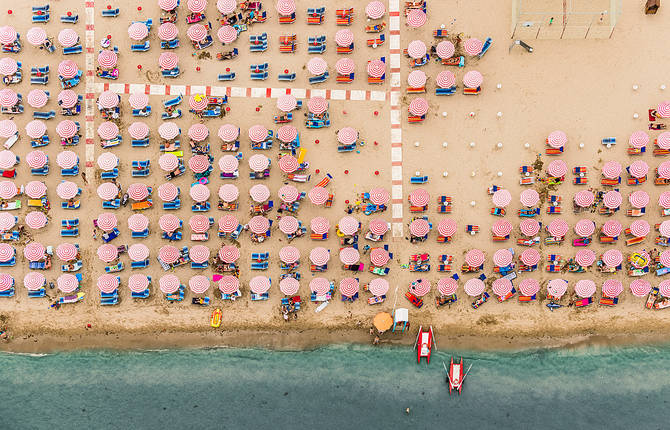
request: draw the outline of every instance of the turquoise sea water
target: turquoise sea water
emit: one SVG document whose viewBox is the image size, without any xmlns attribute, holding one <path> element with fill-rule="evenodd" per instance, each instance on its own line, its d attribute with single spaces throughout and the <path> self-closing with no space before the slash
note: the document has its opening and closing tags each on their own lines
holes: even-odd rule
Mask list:
<svg viewBox="0 0 670 430">
<path fill-rule="evenodd" d="M 411 348 L 378 348 L 363 346 L 334 346 L 306 352 L 284 352 L 249 349 L 222 349 L 134 352 L 82 351 L 39 356 L 0 354 L 0 429 L 114 429 L 172 428 L 275 429 L 365 429 L 426 428 L 529 429 L 567 428 L 652 429 L 670 428 L 670 347 L 590 348 L 571 350 L 542 350 L 511 353 L 463 353 L 467 362 L 474 364 L 461 397 L 448 395 L 441 361 L 447 361 L 451 352 L 437 352 L 430 365 L 417 365 Z"/>
</svg>

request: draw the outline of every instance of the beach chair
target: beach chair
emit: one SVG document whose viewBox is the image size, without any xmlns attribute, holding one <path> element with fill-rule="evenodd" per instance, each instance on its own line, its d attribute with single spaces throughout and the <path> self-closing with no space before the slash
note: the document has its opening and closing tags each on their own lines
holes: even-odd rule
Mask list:
<svg viewBox="0 0 670 430">
<path fill-rule="evenodd" d="M 68 47 L 64 47 L 63 50 L 63 55 L 79 54 L 83 52 L 83 47 L 80 45 L 74 45 L 76 46 Z"/>
<path fill-rule="evenodd" d="M 428 176 L 412 176 L 410 179 L 410 183 L 413 184 L 423 184 L 428 182 Z"/>
<path fill-rule="evenodd" d="M 293 82 L 296 78 L 296 74 L 294 73 L 284 73 L 278 75 L 278 80 L 281 81 Z"/>
<path fill-rule="evenodd" d="M 119 7 L 115 9 L 103 9 L 101 12 L 102 17 L 116 17 L 119 15 L 120 11 Z"/>
<path fill-rule="evenodd" d="M 62 23 L 75 24 L 78 22 L 78 14 L 74 14 L 70 15 L 62 15 L 60 16 L 60 20 Z"/>
<path fill-rule="evenodd" d="M 492 39 L 491 37 L 487 37 L 487 38 L 484 42 L 482 49 L 482 51 L 478 54 L 477 55 L 480 60 L 486 53 L 490 48 L 492 44 Z"/>
<path fill-rule="evenodd" d="M 150 48 L 150 43 L 147 39 L 143 44 L 132 44 L 131 47 L 131 51 L 134 52 L 145 52 L 149 50 Z"/>
<path fill-rule="evenodd" d="M 326 81 L 328 79 L 329 75 L 329 74 L 326 70 L 326 72 L 320 75 L 312 77 L 309 77 L 309 83 L 312 84 L 322 83 Z"/>
<path fill-rule="evenodd" d="M 231 73 L 219 74 L 217 78 L 220 81 L 230 81 L 234 80 L 236 76 L 235 72 L 229 72 Z"/>
<path fill-rule="evenodd" d="M 463 94 L 468 95 L 476 95 L 480 93 L 481 91 L 481 87 L 476 87 L 478 88 L 464 88 L 463 90 Z"/>
<path fill-rule="evenodd" d="M 336 10 L 336 25 L 341 26 L 348 26 L 352 24 L 353 20 L 353 8 L 349 8 L 347 9 L 340 9 Z"/>
</svg>

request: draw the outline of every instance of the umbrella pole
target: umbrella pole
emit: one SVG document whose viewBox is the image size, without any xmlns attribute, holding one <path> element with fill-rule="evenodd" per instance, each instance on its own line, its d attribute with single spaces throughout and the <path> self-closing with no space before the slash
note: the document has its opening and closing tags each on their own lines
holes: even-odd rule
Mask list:
<svg viewBox="0 0 670 430">
<path fill-rule="evenodd" d="M 430 327 L 430 331 L 432 339 L 434 345 L 436 350 L 438 350 L 438 346 L 436 340 L 433 330 L 432 325 Z"/>
<path fill-rule="evenodd" d="M 419 329 L 413 348 L 413 350 L 415 350 L 417 346 L 419 337 L 422 331 L 422 326 L 420 326 Z"/>
</svg>

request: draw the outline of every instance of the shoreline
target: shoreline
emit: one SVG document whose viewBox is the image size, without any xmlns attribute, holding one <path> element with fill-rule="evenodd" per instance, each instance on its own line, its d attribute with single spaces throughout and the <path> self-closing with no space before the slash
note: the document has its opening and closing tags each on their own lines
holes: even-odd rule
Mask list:
<svg viewBox="0 0 670 430">
<path fill-rule="evenodd" d="M 0 344 L 0 352 L 17 353 L 53 353 L 90 350 L 104 350 L 134 352 L 167 349 L 241 348 L 258 348 L 279 351 L 306 351 L 337 344 L 370 345 L 372 338 L 366 329 L 319 329 L 273 330 L 269 327 L 265 330 L 243 328 L 220 331 L 205 331 L 165 330 L 161 332 L 144 331 L 124 332 L 91 330 L 54 333 L 33 333 L 15 334 L 8 342 Z M 515 334 L 510 336 L 454 334 L 442 335 L 436 332 L 436 340 L 440 350 L 492 352 L 521 352 L 542 349 L 568 349 L 598 346 L 625 346 L 660 345 L 670 343 L 670 335 L 660 329 L 658 332 L 610 334 L 595 333 L 566 336 L 536 335 L 532 336 Z M 407 335 L 387 333 L 382 336 L 381 346 L 411 346 L 417 332 L 412 331 Z"/>
</svg>

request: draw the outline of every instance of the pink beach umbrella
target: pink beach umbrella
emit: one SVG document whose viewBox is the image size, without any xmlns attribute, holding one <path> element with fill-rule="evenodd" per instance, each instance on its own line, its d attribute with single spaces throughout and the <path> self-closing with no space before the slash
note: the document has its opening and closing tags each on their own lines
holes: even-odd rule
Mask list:
<svg viewBox="0 0 670 430">
<path fill-rule="evenodd" d="M 193 245 L 189 251 L 189 257 L 191 261 L 197 264 L 201 264 L 207 262 L 210 256 L 210 252 L 209 248 L 203 245 Z"/>
<path fill-rule="evenodd" d="M 58 42 L 64 47 L 72 47 L 76 45 L 79 41 L 79 36 L 77 32 L 73 29 L 69 28 L 65 28 L 60 31 L 58 35 Z"/>
<path fill-rule="evenodd" d="M 360 259 L 360 255 L 357 249 L 350 247 L 345 247 L 340 250 L 339 254 L 340 260 L 343 264 L 347 265 L 351 265 L 357 263 Z"/>
<path fill-rule="evenodd" d="M 110 152 L 104 152 L 98 156 L 97 162 L 98 166 L 103 170 L 108 171 L 112 170 L 118 166 L 118 157 L 114 154 Z"/>
<path fill-rule="evenodd" d="M 478 249 L 472 249 L 466 253 L 465 260 L 466 264 L 471 267 L 479 267 L 483 265 L 485 260 L 485 256 L 484 252 Z"/>
<path fill-rule="evenodd" d="M 617 237 L 621 234 L 623 227 L 618 221 L 614 220 L 609 220 L 603 224 L 602 231 L 606 236 L 611 237 Z"/>
<path fill-rule="evenodd" d="M 632 133 L 629 139 L 629 144 L 631 147 L 640 149 L 645 147 L 649 142 L 649 136 L 646 132 L 642 131 L 637 131 Z"/>
<path fill-rule="evenodd" d="M 580 266 L 584 267 L 588 267 L 592 265 L 596 260 L 596 256 L 594 251 L 587 249 L 583 249 L 576 252 L 575 260 Z"/>
<path fill-rule="evenodd" d="M 388 252 L 383 248 L 373 248 L 370 253 L 370 261 L 374 266 L 381 267 L 387 264 L 390 260 L 390 256 Z M 342 253 L 340 251 L 340 256 Z"/>
<path fill-rule="evenodd" d="M 669 209 L 670 207 L 670 191 L 668 191 L 661 193 L 658 200 L 658 204 L 664 209 Z"/>
<path fill-rule="evenodd" d="M 179 188 L 174 185 L 175 184 L 169 183 L 163 183 L 158 188 L 158 195 L 161 200 L 165 202 L 170 202 L 175 200 L 179 194 Z"/>
<path fill-rule="evenodd" d="M 98 277 L 97 284 L 98 287 L 101 292 L 108 294 L 112 293 L 118 289 L 119 285 L 119 277 L 109 274 L 105 274 Z"/>
<path fill-rule="evenodd" d="M 0 44 L 11 44 L 18 38 L 18 34 L 13 26 L 4 26 L 0 28 Z"/>
<path fill-rule="evenodd" d="M 644 208 L 649 204 L 650 198 L 647 192 L 640 190 L 633 192 L 629 194 L 629 201 L 631 205 L 635 208 Z"/>
<path fill-rule="evenodd" d="M 650 225 L 647 221 L 643 220 L 637 220 L 632 222 L 630 227 L 630 231 L 633 236 L 638 237 L 646 237 L 650 232 Z"/>
<path fill-rule="evenodd" d="M 58 166 L 64 169 L 71 169 L 78 165 L 79 161 L 77 154 L 72 151 L 63 151 L 58 153 L 56 161 L 57 161 Z"/>
<path fill-rule="evenodd" d="M 148 106 L 149 102 L 149 95 L 142 93 L 131 93 L 128 98 L 128 102 L 133 109 L 143 109 Z"/>
<path fill-rule="evenodd" d="M 418 297 L 422 297 L 426 295 L 430 290 L 431 284 L 429 280 L 425 279 L 417 279 L 416 281 L 412 282 L 408 290 L 413 294 Z"/>
<path fill-rule="evenodd" d="M 16 105 L 19 101 L 18 94 L 14 91 L 8 88 L 0 90 L 0 106 L 5 107 L 11 107 Z"/>
<path fill-rule="evenodd" d="M 385 234 L 389 229 L 389 226 L 387 222 L 381 219 L 374 219 L 369 222 L 368 227 L 371 233 L 377 235 L 381 236 Z"/>
<path fill-rule="evenodd" d="M 281 292 L 287 296 L 292 296 L 298 293 L 300 285 L 299 281 L 297 279 L 290 277 L 281 280 L 279 286 Z"/>
<path fill-rule="evenodd" d="M 239 278 L 230 275 L 226 275 L 221 278 L 218 282 L 218 287 L 220 291 L 224 294 L 234 294 L 239 291 L 240 286 L 239 282 Z"/>
<path fill-rule="evenodd" d="M 133 139 L 145 139 L 149 134 L 150 130 L 147 124 L 143 122 L 136 121 L 131 124 L 128 128 L 128 132 Z"/>
<path fill-rule="evenodd" d="M 339 286 L 339 290 L 342 295 L 346 297 L 352 297 L 358 293 L 359 289 L 359 281 L 355 278 L 347 277 L 349 278 L 343 278 L 340 282 Z"/>
<path fill-rule="evenodd" d="M 630 175 L 635 178 L 642 178 L 646 176 L 648 172 L 649 168 L 646 162 L 642 161 L 634 161 L 628 168 Z"/>
<path fill-rule="evenodd" d="M 329 250 L 323 247 L 316 247 L 311 250 L 309 258 L 313 264 L 321 266 L 327 264 L 330 258 L 330 254 Z"/>
<path fill-rule="evenodd" d="M 179 57 L 175 53 L 169 52 L 163 52 L 159 57 L 158 61 L 159 67 L 163 70 L 171 70 L 177 67 L 179 61 Z"/>
<path fill-rule="evenodd" d="M 504 220 L 498 220 L 493 224 L 492 228 L 492 232 L 493 236 L 500 237 L 507 237 L 511 232 L 513 228 L 512 224 L 508 221 Z"/>
<path fill-rule="evenodd" d="M 568 223 L 561 219 L 555 219 L 547 226 L 547 230 L 551 236 L 558 238 L 564 237 L 567 233 L 569 229 Z"/>
<path fill-rule="evenodd" d="M 239 166 L 239 161 L 236 156 L 230 155 L 225 155 L 219 159 L 219 167 L 222 173 L 227 173 L 231 174 L 237 171 Z"/>
<path fill-rule="evenodd" d="M 284 112 L 290 112 L 296 108 L 297 104 L 297 100 L 294 96 L 290 94 L 286 94 L 281 96 L 277 98 L 276 105 L 278 109 Z"/>
<path fill-rule="evenodd" d="M 34 108 L 40 108 L 46 105 L 49 99 L 48 94 L 44 90 L 38 89 L 34 89 L 29 92 L 27 96 L 27 100 L 29 105 Z"/>
<path fill-rule="evenodd" d="M 271 281 L 269 277 L 263 276 L 254 276 L 249 282 L 250 291 L 255 294 L 265 294 L 269 290 L 271 286 Z"/>
<path fill-rule="evenodd" d="M 78 102 L 78 95 L 73 91 L 68 89 L 60 92 L 58 96 L 58 101 L 61 107 L 68 109 L 73 108 Z"/>
<path fill-rule="evenodd" d="M 584 208 L 588 207 L 594 204 L 595 200 L 595 196 L 592 191 L 586 190 L 581 190 L 575 194 L 574 199 L 574 203 L 578 206 Z"/>
<path fill-rule="evenodd" d="M 499 278 L 494 280 L 492 284 L 492 290 L 494 294 L 501 298 L 503 298 L 509 294 L 513 288 L 512 284 L 510 280 L 506 278 Z"/>
<path fill-rule="evenodd" d="M 665 280 L 660 282 L 658 286 L 659 290 L 659 294 L 663 297 L 668 298 L 670 298 L 670 280 Z"/>
<path fill-rule="evenodd" d="M 442 296 L 449 296 L 455 294 L 458 288 L 458 282 L 453 278 L 450 277 L 446 278 L 440 278 L 437 285 L 438 291 Z"/>
<path fill-rule="evenodd" d="M 390 199 L 390 193 L 384 188 L 378 187 L 370 190 L 369 198 L 372 203 L 376 205 L 383 205 L 387 204 Z"/>
<path fill-rule="evenodd" d="M 5 232 L 11 229 L 16 225 L 17 219 L 15 216 L 5 212 L 1 212 L 3 213 L 0 213 L 0 231 Z"/>
<path fill-rule="evenodd" d="M 128 250 L 128 254 L 129 258 L 133 261 L 143 261 L 149 258 L 150 251 L 148 247 L 141 243 L 135 243 L 130 246 Z"/>
<path fill-rule="evenodd" d="M 531 248 L 523 251 L 519 257 L 521 261 L 524 265 L 531 266 L 538 264 L 541 259 L 541 254 L 535 249 Z"/>
<path fill-rule="evenodd" d="M 436 53 L 440 59 L 445 59 L 450 58 L 454 55 L 455 51 L 455 47 L 451 41 L 442 41 L 437 44 L 436 49 Z"/>
<path fill-rule="evenodd" d="M 329 108 L 329 104 L 327 100 L 323 97 L 319 96 L 315 96 L 308 99 L 307 105 L 309 112 L 316 115 L 320 115 L 326 112 Z"/>
<path fill-rule="evenodd" d="M 288 174 L 295 172 L 299 166 L 298 160 L 294 157 L 290 155 L 285 155 L 279 160 L 278 164 L 281 171 Z"/>
<path fill-rule="evenodd" d="M 666 161 L 662 163 L 661 163 L 657 169 L 657 173 L 659 178 L 666 179 L 670 179 L 670 161 Z"/>
<path fill-rule="evenodd" d="M 61 274 L 57 279 L 57 286 L 60 291 L 64 293 L 71 293 L 75 291 L 79 288 L 79 282 L 78 278 L 74 275 L 70 274 Z"/>
<path fill-rule="evenodd" d="M 98 63 L 101 67 L 108 68 L 112 68 L 116 66 L 118 61 L 118 56 L 114 51 L 108 50 L 101 50 L 98 55 L 97 59 Z"/>
<path fill-rule="evenodd" d="M 78 186 L 76 183 L 69 181 L 61 181 L 58 185 L 56 190 L 59 197 L 65 200 L 72 199 L 78 195 L 80 191 Z M 46 186 L 45 189 L 46 192 Z"/>
<path fill-rule="evenodd" d="M 520 200 L 521 204 L 527 207 L 532 207 L 538 204 L 540 199 L 539 193 L 533 189 L 527 189 L 522 191 L 520 195 Z"/>
<path fill-rule="evenodd" d="M 580 279 L 575 285 L 575 293 L 578 297 L 585 298 L 592 297 L 595 293 L 597 288 L 595 283 L 591 280 L 585 279 Z"/>
<path fill-rule="evenodd" d="M 622 170 L 621 164 L 615 161 L 607 161 L 603 166 L 601 172 L 604 177 L 608 179 L 616 179 L 620 177 Z"/>
<path fill-rule="evenodd" d="M 149 189 L 147 185 L 143 183 L 133 183 L 128 187 L 127 191 L 129 198 L 135 201 L 142 201 L 148 197 L 150 193 Z"/>
<path fill-rule="evenodd" d="M 25 128 L 26 134 L 30 137 L 34 139 L 39 139 L 47 133 L 47 127 L 45 122 L 40 120 L 33 120 L 28 122 Z"/>
<path fill-rule="evenodd" d="M 29 261 L 37 261 L 44 257 L 44 248 L 42 245 L 42 252 L 39 256 L 39 250 L 36 246 L 42 244 L 30 245 L 36 242 L 31 242 L 24 250 L 24 256 L 29 259 Z M 0 243 L 0 262 L 7 262 L 14 258 L 16 254 L 15 248 L 8 244 L 4 243 Z M 34 260 L 30 260 L 31 257 L 35 258 Z M 28 256 L 26 250 L 29 249 Z"/>
<path fill-rule="evenodd" d="M 347 47 L 351 46 L 354 42 L 354 34 L 351 30 L 347 29 L 341 29 L 336 32 L 335 37 L 335 41 L 338 46 L 343 47 Z"/>
<path fill-rule="evenodd" d="M 196 13 L 203 13 L 205 10 L 207 6 L 207 0 L 188 0 L 187 5 L 189 11 Z"/>
<path fill-rule="evenodd" d="M 614 249 L 606 250 L 601 257 L 602 262 L 608 267 L 613 268 L 618 267 L 623 261 L 623 257 L 622 253 L 618 250 Z"/>
<path fill-rule="evenodd" d="M 298 229 L 300 225 L 299 221 L 295 217 L 289 216 L 282 216 L 279 221 L 279 230 L 288 235 L 289 234 L 294 234 Z"/>
<path fill-rule="evenodd" d="M 611 209 L 615 209 L 619 207 L 622 203 L 623 199 L 620 193 L 617 191 L 612 190 L 604 194 L 603 199 L 603 203 L 607 208 Z"/>
<path fill-rule="evenodd" d="M 667 238 L 670 238 L 670 221 L 664 221 L 660 224 L 659 229 L 660 235 Z"/>
<path fill-rule="evenodd" d="M 195 94 L 190 96 L 189 100 L 189 104 L 190 108 L 197 112 L 202 111 L 206 109 L 208 105 L 208 98 L 203 94 Z"/>
<path fill-rule="evenodd" d="M 175 139 L 181 132 L 181 131 L 177 124 L 173 122 L 167 122 L 160 125 L 158 129 L 159 136 L 164 139 L 169 140 Z"/>
<path fill-rule="evenodd" d="M 210 196 L 210 191 L 208 187 L 202 184 L 198 183 L 190 188 L 189 193 L 192 199 L 196 202 L 204 202 L 208 200 Z"/>
<path fill-rule="evenodd" d="M 327 70 L 327 62 L 321 57 L 314 57 L 309 60 L 307 64 L 307 68 L 310 73 L 314 75 L 320 75 L 324 74 Z"/>
<path fill-rule="evenodd" d="M 189 289 L 195 294 L 202 294 L 206 292 L 210 287 L 210 283 L 209 279 L 205 276 L 201 275 L 197 275 L 189 278 Z"/>
<path fill-rule="evenodd" d="M 536 279 L 530 278 L 522 280 L 519 284 L 519 289 L 521 294 L 525 296 L 532 296 L 538 293 L 540 289 L 540 283 Z"/>
<path fill-rule="evenodd" d="M 592 220 L 584 219 L 580 219 L 575 225 L 574 230 L 577 235 L 581 237 L 590 237 L 595 231 L 595 224 Z"/>
<path fill-rule="evenodd" d="M 32 27 L 26 32 L 26 37 L 29 43 L 34 46 L 39 46 L 45 43 L 47 39 L 47 33 L 43 28 L 39 27 Z"/>
<path fill-rule="evenodd" d="M 178 277 L 172 274 L 162 276 L 159 280 L 159 287 L 162 293 L 167 294 L 172 294 L 176 292 L 179 288 L 181 284 Z"/>
<path fill-rule="evenodd" d="M 566 175 L 568 171 L 567 164 L 562 160 L 554 160 L 548 165 L 547 169 L 547 173 L 551 176 L 555 178 L 560 178 Z"/>
<path fill-rule="evenodd" d="M 293 264 L 299 261 L 300 257 L 300 252 L 297 247 L 291 246 L 285 246 L 280 249 L 279 256 L 281 261 L 287 264 Z"/>
<path fill-rule="evenodd" d="M 252 171 L 257 172 L 262 172 L 268 168 L 270 164 L 269 158 L 264 155 L 260 154 L 253 154 L 249 159 L 249 166 Z"/>
<path fill-rule="evenodd" d="M 207 156 L 199 154 L 193 156 L 189 159 L 188 164 L 190 169 L 193 173 L 198 174 L 203 173 L 210 169 L 211 165 Z"/>
<path fill-rule="evenodd" d="M 327 279 L 320 277 L 316 277 L 318 278 L 313 278 L 310 282 L 309 286 L 311 291 L 317 294 L 317 296 L 322 296 L 326 294 L 330 291 L 330 283 Z"/>
<path fill-rule="evenodd" d="M 0 291 L 6 291 L 10 289 L 14 286 L 14 279 L 11 275 L 4 273 L 0 273 Z"/>
<path fill-rule="evenodd" d="M 453 88 L 456 84 L 456 80 L 455 76 L 452 72 L 448 71 L 442 71 L 437 75 L 436 79 L 436 83 L 438 87 L 443 88 Z"/>
<path fill-rule="evenodd" d="M 128 286 L 131 292 L 138 293 L 142 293 L 149 288 L 149 279 L 146 275 L 142 274 L 133 274 L 129 276 L 128 282 Z"/>
<path fill-rule="evenodd" d="M 264 203 L 269 199 L 270 195 L 270 190 L 266 185 L 262 184 L 256 184 L 250 188 L 249 193 L 253 201 L 259 203 Z"/>
<path fill-rule="evenodd" d="M 425 86 L 427 79 L 425 72 L 419 70 L 415 70 L 410 72 L 407 79 L 408 86 L 412 88 L 421 88 Z"/>
<path fill-rule="evenodd" d="M 173 10 L 180 4 L 180 0 L 158 0 L 158 4 L 159 8 L 165 11 L 169 11 Z"/>
<path fill-rule="evenodd" d="M 46 278 L 42 273 L 38 272 L 28 272 L 24 277 L 24 285 L 28 290 L 33 291 L 38 290 L 46 285 Z"/>
<path fill-rule="evenodd" d="M 237 6 L 237 2 L 234 0 L 217 0 L 217 8 L 220 13 L 224 15 L 227 15 L 234 12 L 236 10 Z"/>
<path fill-rule="evenodd" d="M 119 134 L 119 130 L 118 126 L 114 123 L 110 121 L 107 121 L 100 124 L 97 130 L 99 137 L 104 140 L 110 140 L 116 138 Z"/>
<path fill-rule="evenodd" d="M 619 296 L 623 291 L 623 285 L 620 280 L 612 279 L 608 279 L 603 282 L 602 287 L 602 295 L 606 297 L 615 298 Z"/>
<path fill-rule="evenodd" d="M 59 136 L 65 139 L 71 138 L 78 134 L 78 128 L 77 124 L 73 121 L 69 120 L 64 120 L 60 122 L 56 127 L 56 131 Z"/>
<path fill-rule="evenodd" d="M 97 255 L 102 262 L 108 263 L 112 262 L 118 258 L 118 250 L 116 246 L 111 244 L 105 244 L 98 247 L 97 251 Z"/>
<path fill-rule="evenodd" d="M 506 207 L 511 203 L 512 199 L 511 193 L 505 189 L 499 189 L 493 194 L 492 199 L 493 204 L 497 207 L 502 208 Z"/>
<path fill-rule="evenodd" d="M 419 9 L 411 9 L 406 16 L 406 22 L 408 26 L 414 28 L 418 28 L 422 26 L 426 23 L 427 19 L 426 13 Z"/>
<path fill-rule="evenodd" d="M 386 11 L 385 4 L 381 1 L 376 0 L 370 2 L 366 5 L 365 12 L 368 18 L 373 19 L 380 19 L 385 15 Z"/>
<path fill-rule="evenodd" d="M 2 150 L 4 151 L 0 151 L 0 169 L 12 169 L 17 163 L 17 158 L 15 154 L 11 151 L 7 150 Z"/>
<path fill-rule="evenodd" d="M 670 132 L 663 132 L 657 137 L 656 141 L 656 145 L 661 149 L 667 150 L 670 149 Z"/>
<path fill-rule="evenodd" d="M 512 264 L 513 260 L 513 254 L 507 249 L 499 249 L 494 253 L 493 258 L 493 262 L 495 266 L 502 267 L 506 267 Z"/>
<path fill-rule="evenodd" d="M 385 73 L 386 66 L 385 62 L 377 59 L 373 59 L 368 62 L 367 67 L 367 72 L 370 77 L 377 78 L 381 78 Z"/>
<path fill-rule="evenodd" d="M 664 118 L 669 118 L 670 116 L 670 101 L 664 101 L 658 104 L 656 113 L 659 117 Z"/>
<path fill-rule="evenodd" d="M 178 35 L 178 27 L 173 23 L 169 22 L 165 22 L 158 27 L 157 33 L 159 38 L 164 41 L 170 41 L 176 39 Z"/>
<path fill-rule="evenodd" d="M 463 83 L 465 87 L 470 88 L 476 88 L 480 87 L 483 82 L 483 76 L 480 72 L 473 70 L 466 72 L 463 78 Z"/>
<path fill-rule="evenodd" d="M 480 296 L 484 292 L 485 288 L 485 284 L 481 279 L 477 278 L 473 278 L 466 281 L 464 287 L 465 293 L 472 297 Z"/>
<path fill-rule="evenodd" d="M 240 257 L 240 253 L 239 248 L 232 246 L 224 246 L 219 249 L 218 254 L 219 259 L 225 263 L 230 264 L 236 262 Z"/>
<path fill-rule="evenodd" d="M 171 214 L 162 215 L 159 219 L 159 226 L 161 230 L 168 233 L 172 233 L 179 229 L 182 225 L 182 221 L 176 216 Z"/>
<path fill-rule="evenodd" d="M 547 287 L 548 293 L 554 297 L 559 298 L 563 296 L 567 290 L 568 285 L 567 281 L 560 279 L 553 279 L 548 282 Z"/>
<path fill-rule="evenodd" d="M 98 102 L 101 107 L 105 109 L 110 109 L 114 108 L 119 105 L 120 99 L 119 95 L 112 91 L 104 91 L 99 95 Z"/>
<path fill-rule="evenodd" d="M 344 75 L 348 75 L 355 72 L 355 61 L 350 58 L 341 58 L 336 62 L 335 66 L 337 73 Z"/>
<path fill-rule="evenodd" d="M 16 123 L 12 120 L 2 120 L 0 123 L 0 137 L 7 138 L 18 134 L 18 129 Z"/>
<path fill-rule="evenodd" d="M 328 233 L 330 226 L 328 219 L 321 217 L 313 217 L 310 223 L 310 228 L 313 233 L 318 234 L 324 234 Z"/>
<path fill-rule="evenodd" d="M 268 131 L 266 127 L 262 125 L 258 124 L 250 127 L 248 131 L 248 135 L 251 141 L 257 143 L 263 142 L 268 136 Z"/>
<path fill-rule="evenodd" d="M 255 234 L 264 234 L 269 230 L 270 226 L 269 219 L 263 216 L 253 216 L 248 223 L 249 230 Z"/>
<path fill-rule="evenodd" d="M 415 219 L 410 223 L 409 228 L 411 235 L 417 237 L 424 237 L 429 233 L 430 229 L 430 225 L 427 220 L 423 219 Z"/>
<path fill-rule="evenodd" d="M 351 127 L 343 127 L 338 131 L 337 136 L 338 142 L 344 145 L 348 145 L 352 144 L 356 142 L 358 138 L 358 134 L 357 130 Z"/>
<path fill-rule="evenodd" d="M 128 229 L 134 232 L 142 232 L 148 229 L 149 225 L 149 218 L 142 214 L 134 214 L 127 218 Z"/>
<path fill-rule="evenodd" d="M 642 279 L 637 279 L 630 282 L 630 289 L 632 294 L 637 297 L 643 297 L 647 295 L 651 290 L 651 285 L 648 280 Z"/>
<path fill-rule="evenodd" d="M 219 128 L 218 133 L 219 138 L 226 142 L 234 142 L 239 136 L 239 127 L 235 126 L 231 124 L 224 124 Z"/>
<path fill-rule="evenodd" d="M 550 133 L 547 139 L 547 143 L 550 147 L 558 149 L 564 147 L 567 143 L 567 135 L 563 131 L 557 130 Z"/>
<path fill-rule="evenodd" d="M 218 197 L 223 201 L 229 203 L 234 202 L 238 199 L 239 195 L 239 190 L 236 185 L 230 184 L 225 184 L 220 186 L 218 192 Z"/>
<path fill-rule="evenodd" d="M 278 0 L 275 6 L 278 13 L 283 16 L 288 16 L 296 12 L 296 6 L 294 0 Z"/>
<path fill-rule="evenodd" d="M 10 57 L 5 57 L 0 59 L 0 74 L 7 76 L 10 76 L 16 73 L 18 69 L 18 64 L 16 60 Z"/>
<path fill-rule="evenodd" d="M 27 196 L 34 199 L 38 199 L 45 196 L 47 189 L 46 185 L 40 181 L 29 181 L 25 186 L 25 192 Z"/>
<path fill-rule="evenodd" d="M 27 226 L 32 229 L 40 229 L 46 226 L 48 222 L 47 216 L 43 212 L 37 211 L 33 211 L 26 214 L 24 220 Z"/>
<path fill-rule="evenodd" d="M 480 54 L 483 48 L 483 42 L 476 38 L 469 38 L 464 42 L 463 47 L 466 53 L 473 56 Z"/>
<path fill-rule="evenodd" d="M 180 250 L 172 245 L 165 245 L 159 249 L 159 259 L 163 262 L 169 264 L 173 264 L 179 259 L 180 255 Z"/>
<path fill-rule="evenodd" d="M 128 34 L 130 38 L 135 41 L 141 41 L 148 37 L 149 31 L 148 26 L 143 23 L 137 22 L 133 22 L 128 28 Z"/>
<path fill-rule="evenodd" d="M 408 109 L 411 115 L 420 116 L 426 115 L 428 111 L 429 106 L 428 102 L 425 98 L 421 97 L 417 97 L 410 102 Z"/>
<path fill-rule="evenodd" d="M 427 48 L 424 42 L 420 40 L 413 40 L 408 44 L 407 53 L 410 57 L 416 59 L 423 58 L 427 52 Z"/>
<path fill-rule="evenodd" d="M 360 225 L 359 221 L 354 218 L 350 216 L 345 216 L 340 219 L 338 223 L 338 227 L 341 233 L 345 235 L 354 235 L 359 231 Z"/>
<path fill-rule="evenodd" d="M 97 227 L 103 230 L 108 232 L 113 230 L 117 226 L 118 222 L 117 218 L 115 214 L 110 212 L 105 212 L 107 213 L 102 213 L 97 216 L 96 223 Z"/>
<path fill-rule="evenodd" d="M 437 229 L 440 235 L 446 237 L 451 237 L 456 233 L 457 229 L 457 224 L 455 220 L 448 218 L 449 219 L 444 219 L 439 222 Z"/>
</svg>

